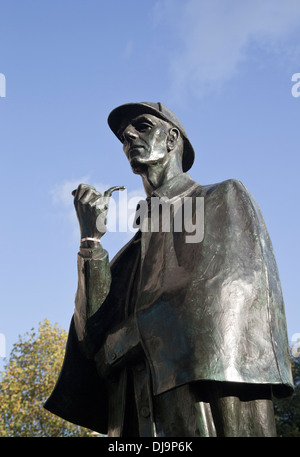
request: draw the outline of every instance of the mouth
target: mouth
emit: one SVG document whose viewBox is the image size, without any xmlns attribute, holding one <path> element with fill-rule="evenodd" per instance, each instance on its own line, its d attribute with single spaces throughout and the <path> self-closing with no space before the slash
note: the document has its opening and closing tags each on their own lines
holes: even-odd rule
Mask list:
<svg viewBox="0 0 300 457">
<path fill-rule="evenodd" d="M 129 149 L 128 153 L 129 159 L 132 160 L 134 158 L 139 155 L 141 150 L 144 149 L 143 146 L 133 146 Z"/>
</svg>

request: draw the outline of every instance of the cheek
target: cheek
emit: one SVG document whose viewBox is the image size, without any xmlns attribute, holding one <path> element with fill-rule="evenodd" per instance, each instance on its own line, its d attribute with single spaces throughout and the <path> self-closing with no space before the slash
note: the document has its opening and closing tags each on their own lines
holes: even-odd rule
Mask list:
<svg viewBox="0 0 300 457">
<path fill-rule="evenodd" d="M 156 132 L 153 138 L 152 145 L 153 143 L 153 149 L 157 151 L 161 155 L 165 155 L 163 154 L 167 152 L 166 144 L 166 140 L 167 138 L 165 132 L 161 131 L 157 131 L 159 132 Z"/>
</svg>

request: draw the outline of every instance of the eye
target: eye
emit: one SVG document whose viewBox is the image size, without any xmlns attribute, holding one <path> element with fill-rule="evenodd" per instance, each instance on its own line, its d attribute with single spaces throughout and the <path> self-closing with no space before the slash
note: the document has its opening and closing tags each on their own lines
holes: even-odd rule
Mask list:
<svg viewBox="0 0 300 457">
<path fill-rule="evenodd" d="M 138 132 L 143 132 L 147 131 L 147 130 L 152 128 L 152 125 L 149 123 L 145 121 L 138 123 L 135 125 L 136 130 L 140 131 Z"/>
</svg>

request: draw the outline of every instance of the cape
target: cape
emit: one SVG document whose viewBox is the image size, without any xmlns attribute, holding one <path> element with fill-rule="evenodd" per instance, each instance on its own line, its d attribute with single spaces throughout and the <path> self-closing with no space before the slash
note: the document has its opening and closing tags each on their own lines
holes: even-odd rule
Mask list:
<svg viewBox="0 0 300 457">
<path fill-rule="evenodd" d="M 156 192 L 157 196 L 163 197 L 172 203 L 185 196 L 204 197 L 204 237 L 199 243 L 186 243 L 187 231 L 155 232 L 147 235 L 141 234 L 141 247 L 137 249 L 136 236 L 124 247 L 111 263 L 112 282 L 109 294 L 100 309 L 90 318 L 89 327 L 91 338 L 97 348 L 101 347 L 107 334 L 124 319 L 124 309 L 125 297 L 132 282 L 131 272 L 137 256 L 141 254 L 140 269 L 140 281 L 135 308 L 135 317 L 141 343 L 150 366 L 154 396 L 184 384 L 199 380 L 271 385 L 275 396 L 282 397 L 290 395 L 293 389 L 284 304 L 278 272 L 271 242 L 259 207 L 245 186 L 237 180 L 229 180 L 216 184 L 203 186 L 194 182 L 186 173 Z M 107 429 L 107 394 L 104 381 L 98 376 L 94 360 L 84 357 L 79 346 L 72 321 L 62 370 L 54 390 L 45 405 L 46 409 L 74 423 L 105 433 Z M 197 216 L 197 208 L 194 204 L 193 221 Z"/>
</svg>

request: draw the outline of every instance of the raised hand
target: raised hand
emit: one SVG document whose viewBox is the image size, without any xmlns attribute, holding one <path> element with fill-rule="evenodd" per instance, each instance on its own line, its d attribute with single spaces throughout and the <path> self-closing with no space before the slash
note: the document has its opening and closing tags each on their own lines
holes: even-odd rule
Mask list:
<svg viewBox="0 0 300 457">
<path fill-rule="evenodd" d="M 77 189 L 72 192 L 74 199 L 74 203 L 80 228 L 81 235 L 81 239 L 90 238 L 100 239 L 106 232 L 106 219 L 108 211 L 110 198 L 113 192 L 117 190 L 124 190 L 125 186 L 114 186 L 105 191 L 103 195 L 92 186 L 84 184 L 80 184 Z"/>
</svg>

